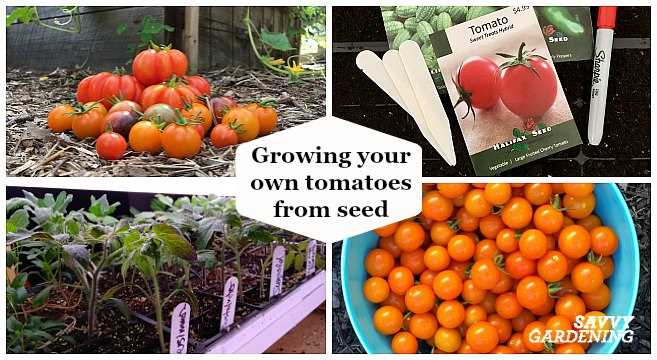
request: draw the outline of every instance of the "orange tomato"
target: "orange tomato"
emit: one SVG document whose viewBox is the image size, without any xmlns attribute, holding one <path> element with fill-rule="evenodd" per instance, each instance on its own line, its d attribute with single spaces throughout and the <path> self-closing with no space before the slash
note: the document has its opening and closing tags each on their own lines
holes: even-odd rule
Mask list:
<svg viewBox="0 0 657 360">
<path fill-rule="evenodd" d="M 204 105 L 200 103 L 195 102 L 185 104 L 181 112 L 182 117 L 189 121 L 191 123 L 199 123 L 203 128 L 205 134 L 212 127 L 213 123 L 213 118 L 211 113 L 209 109 Z"/>
<path fill-rule="evenodd" d="M 222 123 L 230 127 L 236 131 L 240 142 L 241 143 L 253 140 L 258 136 L 260 129 L 258 120 L 252 112 L 242 107 L 236 107 L 228 110 L 222 117 Z"/>
<path fill-rule="evenodd" d="M 47 117 L 48 127 L 54 132 L 62 132 L 67 131 L 72 129 L 72 123 L 74 116 L 75 109 L 70 105 L 66 104 L 62 104 L 54 107 L 49 113 Z"/>
<path fill-rule="evenodd" d="M 253 113 L 256 117 L 259 123 L 259 131 L 258 135 L 261 136 L 271 133 L 278 123 L 278 113 L 273 107 L 268 104 L 257 104 L 253 103 L 246 106 L 246 108 Z"/>
<path fill-rule="evenodd" d="M 162 134 L 162 146 L 167 155 L 167 156 L 180 159 L 189 158 L 197 155 L 200 151 L 202 141 L 198 132 L 191 126 L 184 124 L 172 123 L 165 128 Z"/>
<path fill-rule="evenodd" d="M 161 152 L 162 132 L 156 124 L 150 121 L 143 120 L 138 122 L 131 127 L 128 139 L 130 147 L 136 152 L 147 152 L 153 155 L 159 154 Z"/>
</svg>

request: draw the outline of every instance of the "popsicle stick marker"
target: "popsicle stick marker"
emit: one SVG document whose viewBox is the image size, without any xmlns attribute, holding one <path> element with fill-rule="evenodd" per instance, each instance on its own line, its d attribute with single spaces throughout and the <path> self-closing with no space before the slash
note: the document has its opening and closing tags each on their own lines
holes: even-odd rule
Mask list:
<svg viewBox="0 0 657 360">
<path fill-rule="evenodd" d="M 315 273 L 316 267 L 315 261 L 317 248 L 317 240 L 311 239 L 308 243 L 306 250 L 306 265 L 305 276 L 309 276 Z"/>
<path fill-rule="evenodd" d="M 183 354 L 187 353 L 187 349 L 190 317 L 191 309 L 189 304 L 184 302 L 179 304 L 174 308 L 171 319 L 170 348 L 170 354 Z"/>
<path fill-rule="evenodd" d="M 282 292 L 284 271 L 285 265 L 285 254 L 286 250 L 284 246 L 279 245 L 274 248 L 273 253 L 271 269 L 270 289 L 269 296 L 270 298 L 278 295 Z"/>
<path fill-rule="evenodd" d="M 223 298 L 220 322 L 220 330 L 224 330 L 230 327 L 234 322 L 234 320 L 239 283 L 237 277 L 232 276 L 228 279 L 224 285 Z"/>
<path fill-rule="evenodd" d="M 589 143 L 592 145 L 599 145 L 601 141 L 603 133 L 606 108 L 606 104 L 609 74 L 616 16 L 616 7 L 612 6 L 602 6 L 598 8 L 597 28 L 595 46 L 593 61 L 593 72 L 590 107 L 588 130 Z"/>
</svg>

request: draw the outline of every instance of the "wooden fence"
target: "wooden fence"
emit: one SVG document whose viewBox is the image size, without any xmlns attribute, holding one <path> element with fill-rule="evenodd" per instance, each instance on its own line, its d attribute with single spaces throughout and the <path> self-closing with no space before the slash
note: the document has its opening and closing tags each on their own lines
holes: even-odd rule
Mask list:
<svg viewBox="0 0 657 360">
<path fill-rule="evenodd" d="M 129 45 L 139 43 L 137 32 L 144 16 L 150 16 L 176 28 L 173 33 L 160 34 L 155 40 L 164 43 L 173 43 L 176 48 L 183 48 L 190 29 L 185 30 L 185 23 L 189 20 L 184 7 L 82 7 L 80 11 L 81 29 L 80 33 L 70 33 L 53 30 L 36 24 L 15 24 L 7 28 L 7 66 L 38 71 L 51 71 L 57 68 L 71 68 L 77 66 L 89 67 L 96 71 L 112 69 L 124 65 L 133 57 L 129 50 Z M 199 7 L 198 14 L 197 42 L 198 46 L 198 70 L 205 70 L 229 66 L 258 67 L 259 64 L 252 50 L 243 20 L 246 13 L 247 7 Z M 293 22 L 288 7 L 250 7 L 251 18 L 258 29 L 264 28 L 276 32 L 285 32 Z M 39 7 L 39 15 L 42 20 L 64 19 L 67 17 L 56 7 Z M 121 34 L 117 34 L 117 27 L 125 25 L 125 31 Z M 7 7 L 7 13 L 11 12 L 12 7 Z M 298 43 L 298 38 L 291 41 Z"/>
</svg>

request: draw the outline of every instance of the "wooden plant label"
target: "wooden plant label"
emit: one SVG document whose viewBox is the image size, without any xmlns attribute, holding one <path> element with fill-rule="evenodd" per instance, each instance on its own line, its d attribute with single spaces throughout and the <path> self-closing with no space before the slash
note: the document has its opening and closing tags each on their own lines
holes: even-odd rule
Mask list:
<svg viewBox="0 0 657 360">
<path fill-rule="evenodd" d="M 171 320 L 170 347 L 170 354 L 183 354 L 187 353 L 188 336 L 191 311 L 190 305 L 184 302 L 177 305 L 174 309 Z"/>
<path fill-rule="evenodd" d="M 313 239 L 310 239 L 307 245 L 306 254 L 306 270 L 305 272 L 306 276 L 310 276 L 315 272 L 316 268 L 315 260 L 316 258 L 317 245 L 317 241 Z"/>
<path fill-rule="evenodd" d="M 286 251 L 284 246 L 280 245 L 274 248 L 273 252 L 271 274 L 269 298 L 278 295 L 282 292 L 282 287 L 285 263 L 285 253 Z"/>
<path fill-rule="evenodd" d="M 234 276 L 228 279 L 225 284 L 223 294 L 223 299 L 220 322 L 220 330 L 224 330 L 234 323 L 234 319 L 236 304 L 239 283 L 237 278 Z"/>
</svg>

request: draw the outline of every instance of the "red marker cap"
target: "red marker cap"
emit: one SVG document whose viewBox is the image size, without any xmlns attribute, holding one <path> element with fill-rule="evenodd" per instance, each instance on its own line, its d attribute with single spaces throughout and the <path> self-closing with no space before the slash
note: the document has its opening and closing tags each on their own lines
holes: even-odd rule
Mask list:
<svg viewBox="0 0 657 360">
<path fill-rule="evenodd" d="M 616 14 L 617 6 L 600 6 L 598 9 L 597 23 L 597 27 L 599 28 L 614 29 L 616 21 Z"/>
</svg>

